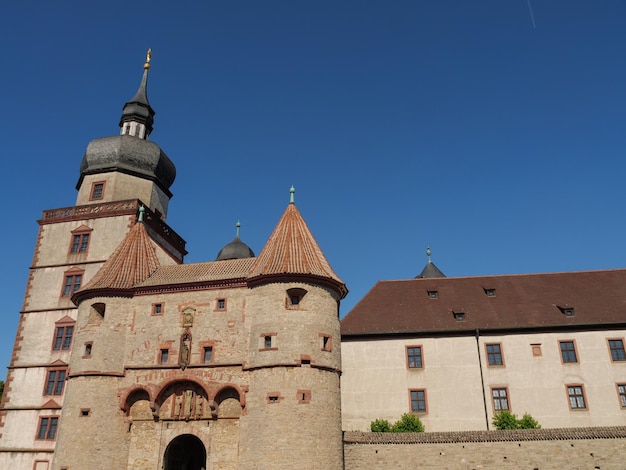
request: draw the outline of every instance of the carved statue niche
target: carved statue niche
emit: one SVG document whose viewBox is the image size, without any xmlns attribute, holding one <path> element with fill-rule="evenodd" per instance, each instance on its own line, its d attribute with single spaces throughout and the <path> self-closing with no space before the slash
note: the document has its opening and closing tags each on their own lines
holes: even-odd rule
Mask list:
<svg viewBox="0 0 626 470">
<path fill-rule="evenodd" d="M 160 419 L 171 420 L 183 420 L 187 421 L 211 418 L 211 410 L 206 393 L 198 384 L 187 381 L 175 383 L 171 385 L 161 394 L 157 408 Z"/>
<path fill-rule="evenodd" d="M 180 344 L 180 348 L 179 365 L 182 370 L 184 370 L 190 362 L 191 346 L 191 334 L 187 330 L 181 337 Z"/>
</svg>

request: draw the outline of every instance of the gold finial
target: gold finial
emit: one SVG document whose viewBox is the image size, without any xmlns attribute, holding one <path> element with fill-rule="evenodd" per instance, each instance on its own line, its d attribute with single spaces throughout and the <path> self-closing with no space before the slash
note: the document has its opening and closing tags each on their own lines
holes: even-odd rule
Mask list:
<svg viewBox="0 0 626 470">
<path fill-rule="evenodd" d="M 152 52 L 151 48 L 149 48 L 146 55 L 146 61 L 144 65 L 144 69 L 149 70 L 150 68 L 150 64 L 152 53 Z"/>
</svg>

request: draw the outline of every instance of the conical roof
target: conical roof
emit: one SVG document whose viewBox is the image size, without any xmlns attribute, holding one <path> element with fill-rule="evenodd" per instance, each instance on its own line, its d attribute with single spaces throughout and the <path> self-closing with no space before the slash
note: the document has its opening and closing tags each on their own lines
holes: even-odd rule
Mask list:
<svg viewBox="0 0 626 470">
<path fill-rule="evenodd" d="M 429 260 L 424 268 L 420 274 L 415 277 L 417 278 L 442 278 L 446 277 L 433 262 Z"/>
<path fill-rule="evenodd" d="M 150 66 L 151 50 L 149 50 L 144 67 L 144 71 L 141 82 L 137 91 L 133 98 L 124 105 L 123 112 L 119 124 L 121 128 L 124 123 L 132 121 L 144 124 L 146 128 L 146 134 L 148 135 L 152 132 L 155 112 L 148 101 L 147 92 L 148 73 Z"/>
<path fill-rule="evenodd" d="M 261 283 L 266 280 L 273 281 L 288 281 L 299 277 L 308 281 L 313 280 L 324 285 L 331 287 L 339 293 L 343 299 L 347 293 L 347 288 L 343 281 L 335 274 L 300 213 L 292 201 L 283 214 L 266 244 L 254 263 L 248 276 L 249 284 Z"/>
<path fill-rule="evenodd" d="M 77 304 L 85 298 L 100 294 L 104 291 L 108 293 L 115 292 L 120 294 L 146 279 L 155 272 L 160 265 L 155 249 L 140 216 L 140 221 L 135 224 L 113 253 L 96 274 L 87 284 L 74 294 L 72 300 Z"/>
</svg>

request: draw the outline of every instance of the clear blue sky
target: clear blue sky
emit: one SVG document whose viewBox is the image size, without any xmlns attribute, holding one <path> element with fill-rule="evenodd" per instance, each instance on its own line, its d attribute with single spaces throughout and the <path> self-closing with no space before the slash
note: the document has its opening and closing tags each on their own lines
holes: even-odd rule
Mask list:
<svg viewBox="0 0 626 470">
<path fill-rule="evenodd" d="M 154 50 L 148 96 L 157 113 L 152 137 L 178 166 L 167 222 L 188 241 L 188 262 L 211 260 L 234 237 L 236 220 L 242 221 L 241 237 L 258 254 L 288 202 L 290 185 L 296 186 L 296 203 L 336 272 L 351 290 L 342 307 L 343 315 L 380 279 L 411 278 L 420 272 L 426 262 L 425 249 L 430 242 L 434 262 L 449 276 L 625 268 L 626 34 L 626 2 L 618 0 L 497 0 L 219 1 L 113 1 L 102 2 L 48 1 L 1 2 L 0 7 L 0 122 L 2 150 L 2 319 L 0 364 L 8 366 L 41 211 L 75 204 L 80 159 L 90 139 L 117 134 L 122 106 L 138 89 L 146 48 Z"/>
</svg>

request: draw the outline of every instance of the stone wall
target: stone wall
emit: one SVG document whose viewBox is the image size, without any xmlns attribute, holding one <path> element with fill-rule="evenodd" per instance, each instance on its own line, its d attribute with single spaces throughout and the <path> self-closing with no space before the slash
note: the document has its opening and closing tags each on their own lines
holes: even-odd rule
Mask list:
<svg viewBox="0 0 626 470">
<path fill-rule="evenodd" d="M 429 469 L 449 469 L 470 470 L 487 469 L 574 470 L 578 469 L 623 470 L 626 466 L 626 426 L 611 427 L 525 430 L 507 431 L 478 431 L 393 434 L 395 433 L 344 432 L 344 448 L 345 470 L 369 469 L 373 468 L 398 470 L 422 468 Z"/>
</svg>

